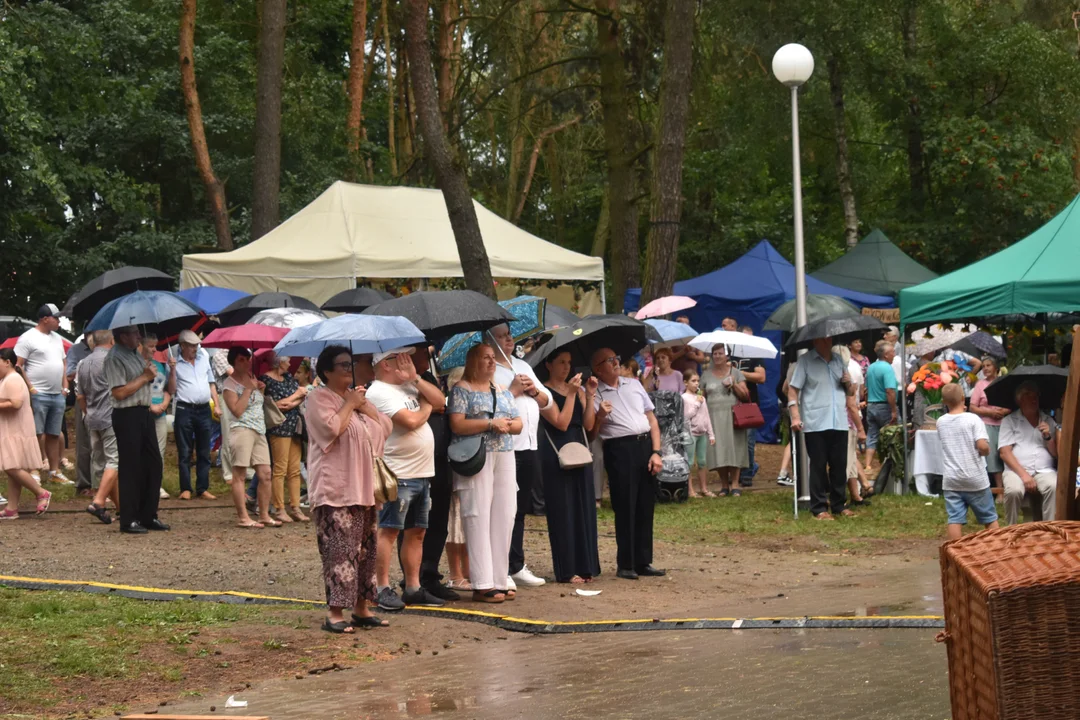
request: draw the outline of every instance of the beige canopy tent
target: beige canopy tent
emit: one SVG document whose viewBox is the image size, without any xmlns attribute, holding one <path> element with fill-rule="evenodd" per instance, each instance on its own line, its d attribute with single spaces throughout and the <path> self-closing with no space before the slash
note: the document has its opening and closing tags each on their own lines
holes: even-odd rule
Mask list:
<svg viewBox="0 0 1080 720">
<path fill-rule="evenodd" d="M 320 304 L 339 292 L 356 286 L 357 279 L 412 278 L 424 279 L 462 277 L 462 269 L 442 192 L 436 189 L 359 185 L 339 181 L 289 219 L 260 239 L 231 252 L 185 255 L 180 288 L 210 285 L 252 292 L 283 291 L 298 295 Z M 519 287 L 568 308 L 576 304 L 580 315 L 602 311 L 604 270 L 602 259 L 574 252 L 536 237 L 473 201 L 494 277 L 499 279 L 499 296 L 516 295 Z M 572 281 L 600 283 L 598 289 L 582 293 L 580 287 L 575 291 Z M 549 281 L 564 281 L 559 287 L 548 288 Z"/>
</svg>

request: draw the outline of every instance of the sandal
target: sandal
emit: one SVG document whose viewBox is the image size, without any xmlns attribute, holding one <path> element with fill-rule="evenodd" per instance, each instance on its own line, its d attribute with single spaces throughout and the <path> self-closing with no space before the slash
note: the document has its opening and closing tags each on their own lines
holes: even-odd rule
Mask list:
<svg viewBox="0 0 1080 720">
<path fill-rule="evenodd" d="M 580 576 L 574 574 L 570 579 L 564 582 L 571 584 L 582 584 L 587 581 Z"/>
<path fill-rule="evenodd" d="M 715 495 L 718 497 L 725 497 L 729 495 L 729 491 L 726 489 L 722 489 Z"/>
<path fill-rule="evenodd" d="M 283 524 L 281 522 L 276 520 L 272 518 L 258 520 L 257 522 L 262 524 L 262 526 L 267 527 L 279 527 Z"/>
<path fill-rule="evenodd" d="M 241 528 L 254 529 L 262 529 L 265 527 L 262 523 L 254 521 L 249 519 L 247 522 L 241 521 L 237 523 L 237 527 Z"/>
<path fill-rule="evenodd" d="M 52 493 L 45 491 L 43 495 L 38 497 L 38 502 L 36 508 L 36 514 L 40 515 L 47 511 L 51 502 L 52 497 Z"/>
<path fill-rule="evenodd" d="M 501 590 L 497 589 L 495 592 L 504 596 L 505 601 L 513 601 L 516 597 L 516 590 L 510 589 L 505 590 Z"/>
<path fill-rule="evenodd" d="M 293 507 L 289 506 L 286 511 L 287 515 L 295 522 L 309 522 L 311 519 L 304 515 L 298 507 Z"/>
<path fill-rule="evenodd" d="M 94 516 L 102 523 L 107 525 L 112 523 L 112 517 L 104 506 L 99 506 L 94 503 L 90 503 L 90 505 L 86 508 L 86 512 Z"/>
<path fill-rule="evenodd" d="M 833 516 L 827 512 L 823 512 L 813 516 L 815 520 L 824 521 L 830 521 L 834 520 Z"/>
<path fill-rule="evenodd" d="M 730 494 L 733 497 L 741 497 L 741 491 L 736 489 L 731 491 Z"/>
<path fill-rule="evenodd" d="M 708 490 L 704 491 L 703 491 L 702 495 L 706 497 L 713 498 L 717 497 L 716 493 L 714 493 Z"/>
<path fill-rule="evenodd" d="M 384 627 L 388 627 L 389 623 L 376 616 L 361 617 L 353 613 L 351 617 L 351 622 L 352 626 L 357 628 L 361 627 L 365 628 Z"/>
<path fill-rule="evenodd" d="M 4 510 L 5 511 L 0 512 L 0 520 L 15 520 L 19 518 L 19 513 L 16 511 L 9 508 Z"/>
<path fill-rule="evenodd" d="M 335 622 L 331 622 L 330 618 L 325 618 L 320 629 L 335 634 L 352 634 L 354 631 L 353 627 L 349 622 L 344 620 Z"/>
<path fill-rule="evenodd" d="M 474 602 L 489 603 L 493 604 L 505 602 L 505 594 L 493 589 L 485 591 L 475 590 L 473 592 L 472 599 Z"/>
</svg>

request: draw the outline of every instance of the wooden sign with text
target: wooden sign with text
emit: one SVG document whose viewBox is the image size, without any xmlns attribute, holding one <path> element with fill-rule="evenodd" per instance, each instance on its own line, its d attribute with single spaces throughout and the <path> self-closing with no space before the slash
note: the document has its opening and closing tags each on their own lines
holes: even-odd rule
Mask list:
<svg viewBox="0 0 1080 720">
<path fill-rule="evenodd" d="M 862 308 L 862 314 L 872 316 L 884 323 L 889 324 L 898 324 L 900 320 L 900 313 L 899 308 Z"/>
</svg>

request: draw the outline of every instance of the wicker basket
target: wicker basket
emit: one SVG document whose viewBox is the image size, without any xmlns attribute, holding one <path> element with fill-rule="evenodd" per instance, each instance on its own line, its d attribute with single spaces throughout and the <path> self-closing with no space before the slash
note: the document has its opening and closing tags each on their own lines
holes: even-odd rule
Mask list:
<svg viewBox="0 0 1080 720">
<path fill-rule="evenodd" d="M 941 554 L 943 594 L 946 629 L 937 639 L 947 642 L 953 720 L 1077 720 L 1080 716 L 1080 522 L 1026 523 L 992 531 L 981 532 L 944 545 Z"/>
</svg>

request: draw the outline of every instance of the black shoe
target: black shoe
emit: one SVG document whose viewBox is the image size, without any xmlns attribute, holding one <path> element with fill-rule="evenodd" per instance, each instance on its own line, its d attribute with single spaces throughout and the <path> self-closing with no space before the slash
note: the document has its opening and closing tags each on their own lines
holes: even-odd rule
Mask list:
<svg viewBox="0 0 1080 720">
<path fill-rule="evenodd" d="M 170 530 L 170 526 L 160 521 L 159 519 L 155 518 L 146 525 L 146 529 L 154 531 L 166 531 Z"/>
<path fill-rule="evenodd" d="M 453 602 L 461 599 L 460 595 L 453 589 L 439 584 L 432 584 L 423 586 L 426 591 L 433 596 L 443 601 Z"/>
<path fill-rule="evenodd" d="M 98 506 L 92 503 L 87 507 L 86 512 L 97 518 L 104 524 L 111 524 L 113 520 L 110 514 L 104 506 Z"/>
<path fill-rule="evenodd" d="M 120 531 L 121 533 L 132 534 L 147 534 L 148 530 L 136 521 L 126 526 L 121 526 Z"/>
<path fill-rule="evenodd" d="M 626 569 L 618 569 L 616 576 L 619 578 L 630 580 L 637 580 L 640 575 L 632 570 Z"/>
<path fill-rule="evenodd" d="M 637 576 L 658 577 L 666 575 L 666 571 L 654 568 L 652 565 L 648 565 L 643 568 L 639 568 L 637 571 Z"/>
<path fill-rule="evenodd" d="M 422 587 L 414 591 L 405 591 L 402 596 L 402 601 L 408 606 L 441 607 L 446 603 Z"/>
<path fill-rule="evenodd" d="M 862 500 L 850 502 L 849 504 L 855 506 L 871 506 L 872 504 L 870 500 L 862 499 Z"/>
<path fill-rule="evenodd" d="M 405 608 L 405 604 L 390 587 L 386 587 L 379 591 L 377 595 L 376 603 L 380 609 L 387 611 L 398 611 Z"/>
</svg>

